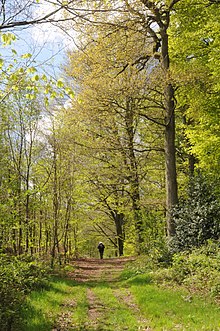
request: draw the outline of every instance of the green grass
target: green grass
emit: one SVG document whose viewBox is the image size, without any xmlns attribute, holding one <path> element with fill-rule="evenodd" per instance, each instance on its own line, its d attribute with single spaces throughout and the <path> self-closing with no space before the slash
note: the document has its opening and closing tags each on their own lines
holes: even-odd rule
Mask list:
<svg viewBox="0 0 220 331">
<path fill-rule="evenodd" d="M 72 316 L 71 316 L 73 324 L 79 325 L 85 322 L 87 318 L 88 305 L 86 295 L 86 288 L 79 286 L 77 286 L 75 282 L 57 279 L 50 282 L 50 288 L 40 291 L 36 291 L 31 293 L 27 300 L 27 304 L 23 310 L 23 322 L 22 331 L 47 331 L 51 330 L 57 319 L 63 312 L 68 311 L 72 311 Z"/>
<path fill-rule="evenodd" d="M 74 330 L 120 331 L 125 330 L 132 331 L 145 330 L 144 326 L 157 331 L 170 331 L 174 330 L 189 331 L 220 331 L 220 307 L 206 299 L 194 296 L 190 299 L 185 292 L 178 290 L 161 288 L 153 284 L 151 277 L 147 274 L 143 274 L 111 285 L 106 283 L 100 283 L 80 284 L 73 281 L 58 279 L 51 281 L 50 287 L 44 290 L 32 293 L 28 298 L 27 305 L 24 310 L 24 314 L 23 319 L 24 323 L 22 331 L 51 331 L 62 313 L 70 313 L 71 322 L 72 328 L 66 328 L 65 331 Z M 89 301 L 87 297 L 88 287 L 100 304 L 100 311 L 94 326 L 88 324 Z M 132 292 L 134 302 L 133 309 L 131 305 L 126 304 L 126 293 Z M 138 311 L 135 307 L 140 307 Z"/>
<path fill-rule="evenodd" d="M 115 296 L 112 289 L 108 287 L 97 287 L 93 289 L 93 292 L 96 296 L 103 304 L 106 308 L 104 310 L 102 320 L 102 330 L 118 330 L 116 331 L 124 330 L 128 330 L 132 331 L 134 330 L 138 330 L 139 324 L 137 319 L 133 311 L 129 309 L 127 305 Z"/>
<path fill-rule="evenodd" d="M 142 281 L 139 281 L 139 284 L 131 285 L 130 289 L 136 299 L 136 301 L 142 312 L 142 313 L 148 320 L 152 329 L 157 330 L 169 331 L 174 330 L 187 330 L 191 331 L 204 330 L 209 331 L 220 330 L 220 306 L 216 305 L 206 298 L 205 300 L 197 296 L 189 297 L 186 292 L 172 289 L 163 289 L 147 283 L 144 286 Z M 145 279 L 146 275 L 143 275 L 143 279 Z M 141 280 L 141 276 L 139 276 L 139 280 Z"/>
</svg>

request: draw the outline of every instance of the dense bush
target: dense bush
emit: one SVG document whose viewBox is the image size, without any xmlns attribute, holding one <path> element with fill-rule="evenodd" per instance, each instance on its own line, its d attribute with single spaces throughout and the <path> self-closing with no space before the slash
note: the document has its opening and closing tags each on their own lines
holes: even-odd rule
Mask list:
<svg viewBox="0 0 220 331">
<path fill-rule="evenodd" d="M 184 284 L 192 289 L 205 291 L 206 290 L 215 296 L 220 297 L 220 251 L 219 242 L 209 241 L 206 245 L 194 250 L 190 253 L 185 252 L 176 254 L 173 257 L 173 264 L 171 269 L 171 275 L 173 280 L 180 284 Z"/>
<path fill-rule="evenodd" d="M 0 319 L 1 331 L 7 331 L 18 330 L 17 325 L 19 322 L 19 318 L 22 304 L 24 304 L 25 300 L 25 295 L 32 289 L 42 286 L 46 285 L 46 275 L 47 271 L 43 266 L 35 261 L 31 258 L 21 258 L 10 256 L 4 254 L 0 254 Z"/>
<path fill-rule="evenodd" d="M 172 264 L 169 268 L 160 268 L 155 271 L 152 275 L 153 280 L 157 283 L 171 284 L 171 286 L 178 284 L 178 285 L 186 287 L 192 292 L 197 291 L 203 293 L 205 292 L 212 295 L 220 300 L 220 243 L 217 241 L 213 241 L 209 240 L 206 244 L 199 248 L 192 250 L 174 254 Z"/>
<path fill-rule="evenodd" d="M 202 245 L 209 239 L 217 240 L 220 236 L 220 203 L 213 192 L 213 187 L 200 175 L 196 175 L 191 181 L 189 187 L 188 198 L 181 200 L 178 206 L 173 209 L 173 217 L 176 229 L 176 234 L 170 243 L 171 251 L 176 252 L 185 250 L 189 250 Z"/>
<path fill-rule="evenodd" d="M 148 256 L 140 256 L 133 262 L 127 265 L 121 276 L 121 280 L 128 280 L 137 279 L 138 276 L 142 274 L 146 276 L 145 281 L 167 286 L 184 286 L 193 292 L 195 291 L 212 295 L 216 298 L 220 299 L 220 242 L 218 241 L 208 240 L 205 245 L 190 251 L 175 253 L 172 258 L 172 262 L 170 266 L 160 263 L 157 258 L 153 259 Z"/>
</svg>

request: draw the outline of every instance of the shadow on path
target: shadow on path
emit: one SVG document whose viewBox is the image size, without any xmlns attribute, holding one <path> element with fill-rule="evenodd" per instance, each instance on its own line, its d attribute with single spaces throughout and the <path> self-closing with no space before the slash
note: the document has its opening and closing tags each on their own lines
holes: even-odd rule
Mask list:
<svg viewBox="0 0 220 331">
<path fill-rule="evenodd" d="M 74 280 L 78 282 L 90 282 L 88 283 L 95 282 L 113 282 L 117 281 L 126 264 L 135 260 L 135 257 L 125 257 L 121 258 L 97 259 L 86 258 L 78 259 L 72 259 L 69 265 L 74 269 L 67 272 L 67 278 Z"/>
</svg>

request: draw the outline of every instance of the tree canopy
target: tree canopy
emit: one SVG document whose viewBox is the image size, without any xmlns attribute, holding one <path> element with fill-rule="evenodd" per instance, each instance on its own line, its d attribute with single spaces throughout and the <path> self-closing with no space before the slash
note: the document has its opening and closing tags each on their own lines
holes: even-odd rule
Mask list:
<svg viewBox="0 0 220 331">
<path fill-rule="evenodd" d="M 163 254 L 167 249 L 167 241 L 180 240 L 182 225 L 196 219 L 195 226 L 202 231 L 204 223 L 201 212 L 196 217 L 192 211 L 198 196 L 191 196 L 188 189 L 199 173 L 207 186 L 213 188 L 214 203 L 218 211 L 219 197 L 219 70 L 219 1 L 198 0 L 188 1 L 140 1 L 33 1 L 1 1 L 1 45 L 11 56 L 0 56 L 1 83 L 0 96 L 0 144 L 1 148 L 0 191 L 0 249 L 18 254 L 27 253 L 45 255 L 51 254 L 51 263 L 66 261 L 69 256 L 93 256 L 97 254 L 97 241 L 105 241 L 108 256 L 149 252 Z M 46 23 L 56 24 L 67 34 L 74 30 L 74 45 L 66 52 L 61 77 L 55 80 L 38 68 L 30 52 L 19 55 L 16 49 L 15 29 Z M 217 219 L 215 223 L 214 240 L 220 236 Z M 203 199 L 198 208 L 202 209 L 208 204 Z M 186 203 L 185 208 L 178 208 L 178 201 Z M 205 241 L 211 237 L 204 234 Z"/>
</svg>

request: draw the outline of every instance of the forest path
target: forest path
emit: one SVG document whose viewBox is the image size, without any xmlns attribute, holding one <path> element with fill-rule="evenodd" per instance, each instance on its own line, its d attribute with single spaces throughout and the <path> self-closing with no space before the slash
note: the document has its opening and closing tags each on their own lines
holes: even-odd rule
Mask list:
<svg viewBox="0 0 220 331">
<path fill-rule="evenodd" d="M 79 318 L 74 320 L 74 312 L 80 304 L 74 296 L 63 304 L 63 311 L 58 317 L 52 331 L 71 331 L 75 330 L 94 331 L 120 331 L 124 330 L 131 331 L 150 331 L 147 321 L 142 317 L 141 312 L 128 288 L 120 286 L 119 278 L 126 264 L 135 260 L 134 256 L 124 258 L 94 259 L 77 259 L 71 261 L 70 266 L 73 266 L 73 270 L 67 272 L 67 278 L 68 280 L 77 282 L 77 286 L 79 287 L 79 291 L 84 292 L 85 299 L 87 303 L 87 314 L 86 319 L 79 321 Z"/>
<path fill-rule="evenodd" d="M 74 259 L 69 263 L 75 268 L 72 272 L 68 272 L 67 275 L 68 278 L 75 280 L 79 282 L 113 282 L 117 281 L 126 264 L 135 260 L 135 257 L 124 257 L 120 258 L 96 259 Z"/>
</svg>

